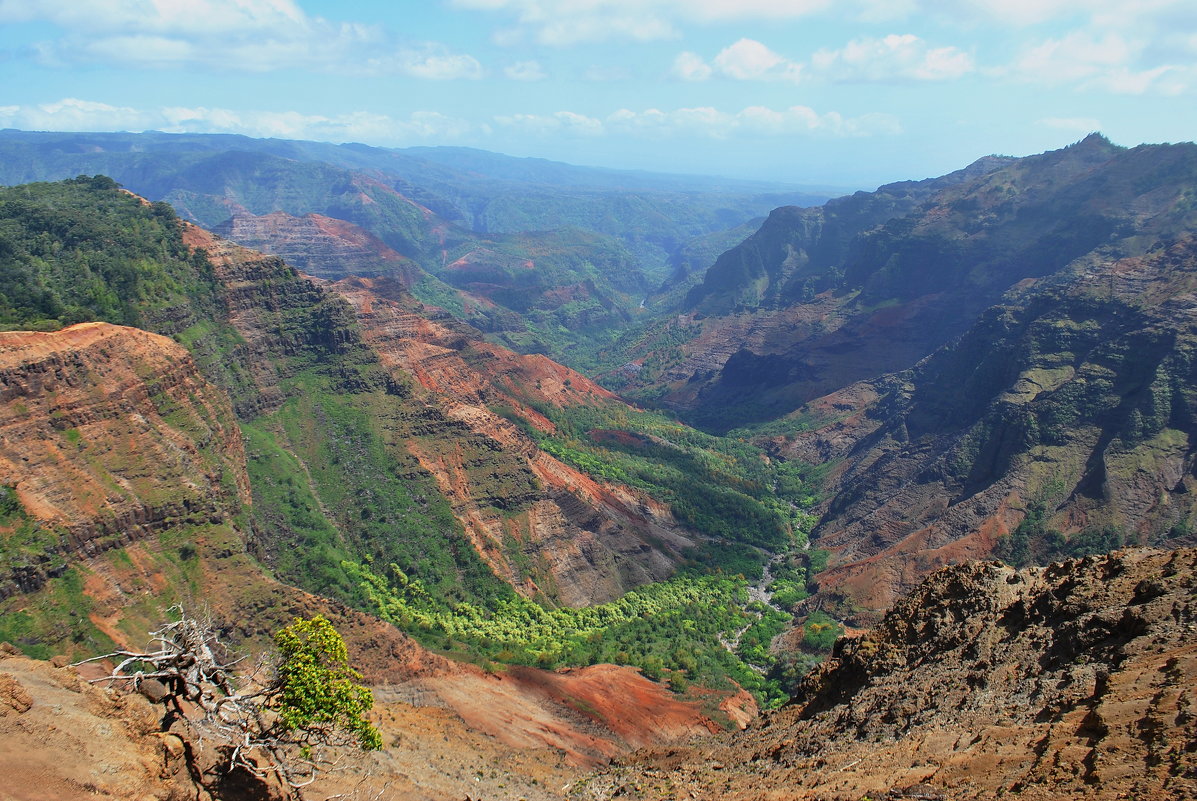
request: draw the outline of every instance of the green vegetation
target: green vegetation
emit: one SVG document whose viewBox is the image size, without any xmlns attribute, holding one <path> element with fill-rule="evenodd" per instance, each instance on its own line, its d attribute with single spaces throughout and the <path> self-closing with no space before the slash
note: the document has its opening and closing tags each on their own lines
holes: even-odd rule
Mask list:
<svg viewBox="0 0 1197 801">
<path fill-rule="evenodd" d="M 552 668 L 609 662 L 639 667 L 650 679 L 663 679 L 665 670 L 682 674 L 686 681 L 717 688 L 730 688 L 730 678 L 771 704 L 780 700 L 780 689 L 722 646 L 719 640 L 753 621 L 744 608 L 747 598 L 743 578 L 686 573 L 668 581 L 642 587 L 608 603 L 586 608 L 548 608 L 515 594 L 479 605 L 464 603 L 447 605 L 420 582 L 391 564 L 385 576 L 362 564 L 346 564 L 345 568 L 359 579 L 364 592 L 371 600 L 370 610 L 439 650 L 457 657 Z"/>
<path fill-rule="evenodd" d="M 49 579 L 36 591 L 22 598 L 21 608 L 15 610 L 9 603 L 0 608 L 0 642 L 10 642 L 32 658 L 47 659 L 57 653 L 91 653 L 112 649 L 112 640 L 96 627 L 88 617 L 94 603 L 84 592 L 84 575 L 79 568 L 72 567 Z"/>
<path fill-rule="evenodd" d="M 776 658 L 769 650 L 771 642 L 784 630 L 786 625 L 791 619 L 790 615 L 760 604 L 752 604 L 749 610 L 759 615 L 758 619 L 749 625 L 742 634 L 736 652 L 741 659 L 764 673 L 768 673 L 774 666 Z"/>
<path fill-rule="evenodd" d="M 774 603 L 783 608 L 791 608 L 811 595 L 816 589 L 815 575 L 826 568 L 829 552 L 822 549 L 811 549 L 803 551 L 790 553 L 774 565 L 773 578 L 768 587 Z"/>
<path fill-rule="evenodd" d="M 1124 546 L 1128 542 L 1125 532 L 1112 526 L 1106 526 L 1087 529 L 1067 537 L 1060 531 L 1048 525 L 1046 504 L 1042 501 L 1036 501 L 1029 504 L 1027 514 L 1014 531 L 996 543 L 993 553 L 996 557 L 1015 567 L 1024 567 L 1028 565 L 1044 565 L 1056 560 L 1109 552 Z"/>
<path fill-rule="evenodd" d="M 349 666 L 347 649 L 341 636 L 323 616 L 318 615 L 310 619 L 299 619 L 275 633 L 274 642 L 279 651 L 279 663 L 277 669 L 278 694 L 272 699 L 286 729 L 292 731 L 328 725 L 345 730 L 353 736 L 363 750 L 380 750 L 383 740 L 377 729 L 362 716 L 374 706 L 372 692 L 359 684 L 361 675 Z"/>
<path fill-rule="evenodd" d="M 167 203 L 148 204 L 120 189 L 110 178 L 81 176 L 67 181 L 0 188 L 0 330 L 52 331 L 78 322 L 101 321 L 138 327 L 176 338 L 189 349 L 206 375 L 227 390 L 237 404 L 253 390 L 246 365 L 233 357 L 244 343 L 227 322 L 220 284 L 204 252 L 191 250 L 183 241 L 181 223 Z"/>
<path fill-rule="evenodd" d="M 813 651 L 825 653 L 830 652 L 837 638 L 842 635 L 844 631 L 843 626 L 821 611 L 817 610 L 809 615 L 803 627 L 802 647 Z"/>
<path fill-rule="evenodd" d="M 52 527 L 44 526 L 26 513 L 20 502 L 14 487 L 10 485 L 0 485 L 0 578 L 22 575 L 30 576 L 62 574 L 68 564 L 61 552 L 63 532 Z"/>
<path fill-rule="evenodd" d="M 626 407 L 578 406 L 563 408 L 541 407 L 537 410 L 553 421 L 557 430 L 553 435 L 534 432 L 542 450 L 596 477 L 636 487 L 669 504 L 679 521 L 693 529 L 723 542 L 742 543 L 777 552 L 802 543 L 814 520 L 803 511 L 816 501 L 798 467 L 772 461 L 751 444 L 705 434 L 676 422 L 657 412 L 629 411 Z M 744 551 L 735 560 L 742 561 Z"/>
<path fill-rule="evenodd" d="M 768 645 L 785 617 L 771 609 L 747 609 L 746 581 L 759 579 L 767 553 L 793 550 L 805 542 L 814 496 L 806 467 L 772 461 L 749 443 L 706 435 L 655 413 L 632 411 L 619 405 L 534 406 L 555 424 L 555 434 L 543 434 L 509 408 L 500 409 L 551 454 L 598 478 L 621 481 L 669 504 L 680 522 L 703 536 L 680 575 L 592 609 L 559 609 L 518 596 L 481 558 L 436 484 L 411 453 L 416 446 L 434 455 L 450 441 L 468 470 L 486 476 L 486 497 L 475 499 L 505 514 L 518 513 L 537 488 L 531 472 L 488 451 L 467 429 L 413 400 L 413 388 L 391 374 L 364 343 L 350 308 L 274 259 L 251 265 L 240 278 L 269 299 L 254 308 L 252 357 L 274 382 L 266 399 L 249 376 L 249 346 L 228 323 L 225 292 L 207 258 L 183 245 L 180 222 L 163 205 L 145 205 L 102 177 L 0 190 L 0 304 L 0 326 L 51 328 L 86 319 L 107 319 L 172 335 L 192 352 L 207 377 L 230 391 L 245 439 L 254 505 L 228 510 L 241 532 L 253 532 L 252 550 L 282 579 L 382 615 L 438 650 L 479 661 L 557 666 L 612 662 L 632 665 L 680 690 L 689 684 L 728 688 L 732 679 L 770 703 L 782 698 L 777 682 L 760 674 L 772 666 Z M 609 302 L 632 278 L 601 273 L 623 266 L 624 253 L 609 264 L 582 247 L 563 257 L 551 236 L 522 241 L 539 263 L 561 257 L 559 278 L 581 276 L 582 291 L 541 303 L 516 262 L 503 264 L 509 279 L 529 291 L 521 311 L 547 328 L 585 327 L 590 313 L 616 313 L 631 295 Z M 24 647 L 67 640 L 98 645 L 80 575 L 62 561 L 33 606 L 0 616 L 0 633 Z M 53 555 L 59 537 L 28 522 L 8 489 L 0 493 L 0 519 L 5 574 Z M 205 546 L 182 529 L 168 529 L 153 560 L 167 573 L 173 592 L 202 594 L 199 557 Z M 170 425 L 195 437 L 213 427 L 200 404 L 195 415 L 161 392 L 149 398 Z M 743 629 L 740 650 L 733 655 L 719 641 Z M 87 444 L 77 430 L 67 428 L 62 442 L 83 449 Z M 512 559 L 524 574 L 538 578 L 534 559 Z M 127 555 L 116 550 L 108 557 L 114 569 L 127 570 Z M 777 579 L 806 586 L 806 572 Z M 78 630 L 52 630 L 55 620 L 69 620 Z M 138 620 L 151 613 L 134 604 Z"/>
<path fill-rule="evenodd" d="M 248 441 L 248 465 L 255 496 L 254 512 L 259 530 L 269 532 L 267 543 L 276 572 L 301 586 L 363 607 L 366 599 L 342 565 L 348 561 L 399 565 L 402 570 L 420 576 L 426 586 L 446 603 L 506 597 L 515 593 L 483 563 L 433 481 L 407 453 L 385 441 L 385 430 L 397 426 L 394 398 L 383 393 L 341 395 L 311 374 L 299 379 L 306 388 L 271 415 L 243 425 Z"/>
<path fill-rule="evenodd" d="M 56 184 L 36 184 L 0 189 L 0 329 L 52 330 L 81 321 L 99 320 L 126 325 L 150 327 L 171 309 L 198 302 L 213 310 L 211 268 L 204 257 L 187 249 L 178 233 L 179 221 L 167 203 L 146 204 L 120 191 L 114 181 L 103 176 L 81 177 Z"/>
</svg>

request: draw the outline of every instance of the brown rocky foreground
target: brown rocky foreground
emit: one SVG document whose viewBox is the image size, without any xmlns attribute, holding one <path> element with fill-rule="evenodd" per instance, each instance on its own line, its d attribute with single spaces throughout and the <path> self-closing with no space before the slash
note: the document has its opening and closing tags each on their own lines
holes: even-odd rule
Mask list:
<svg viewBox="0 0 1197 801">
<path fill-rule="evenodd" d="M 1197 799 L 1197 549 L 1173 551 L 1132 550 L 1019 571 L 991 561 L 946 568 L 932 575 L 867 634 L 838 642 L 832 659 L 807 677 L 792 704 L 731 737 L 716 737 L 692 746 L 646 751 L 574 787 L 575 799 L 734 799 L 738 801 L 787 801 L 801 799 L 990 799 L 994 798 Z"/>
<path fill-rule="evenodd" d="M 732 799 L 740 801 L 923 799 L 1197 799 L 1197 549 L 1172 551 L 1134 550 L 1019 571 L 988 561 L 940 570 L 894 608 L 874 631 L 839 642 L 831 660 L 807 678 L 792 704 L 737 733 L 702 736 L 688 744 L 646 749 L 580 779 L 578 766 L 617 753 L 616 740 L 645 743 L 645 720 L 620 715 L 621 707 L 658 720 L 670 735 L 694 734 L 694 723 L 661 688 L 625 669 L 602 666 L 572 673 L 439 671 L 380 689 L 376 715 L 388 747 L 378 754 L 346 754 L 345 769 L 310 797 L 445 799 Z M 210 796 L 196 790 L 175 738 L 156 731 L 156 712 L 140 696 L 115 696 L 82 681 L 74 671 L 0 652 L 0 799 L 151 798 L 251 798 L 241 788 L 216 786 Z M 557 727 L 569 720 L 574 732 L 564 735 Z"/>
</svg>

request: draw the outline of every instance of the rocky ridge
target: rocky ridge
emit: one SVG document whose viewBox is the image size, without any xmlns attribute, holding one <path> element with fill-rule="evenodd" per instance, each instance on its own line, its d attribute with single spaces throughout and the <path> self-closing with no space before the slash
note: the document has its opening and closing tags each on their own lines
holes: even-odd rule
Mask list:
<svg viewBox="0 0 1197 801">
<path fill-rule="evenodd" d="M 541 356 L 522 356 L 484 342 L 475 331 L 421 305 L 397 279 L 352 279 L 329 285 L 303 277 L 282 262 L 187 225 L 184 239 L 207 253 L 227 294 L 231 324 L 246 342 L 242 361 L 249 365 L 257 388 L 251 399 L 255 415 L 276 410 L 287 401 L 292 355 L 315 349 L 338 361 L 370 365 L 364 371 L 342 369 L 333 376 L 344 394 L 378 397 L 371 414 L 385 422 L 392 449 L 408 468 L 432 477 L 477 551 L 496 573 L 527 594 L 545 592 L 571 606 L 607 601 L 638 585 L 668 577 L 691 542 L 672 519 L 667 507 L 631 489 L 601 484 L 538 450 L 529 437 L 491 408 L 516 405 L 533 420 L 541 416 L 528 406 L 529 400 L 557 403 L 619 402 L 588 379 Z M 519 382 L 527 400 L 515 399 L 502 388 Z"/>
<path fill-rule="evenodd" d="M 764 420 L 759 436 L 781 457 L 828 467 L 821 519 L 812 539 L 835 553 L 815 604 L 831 602 L 853 624 L 868 625 L 927 573 L 943 565 L 997 553 L 1017 563 L 1039 562 L 1131 544 L 1192 544 L 1192 315 L 1197 149 L 1190 143 L 1119 148 L 1097 134 L 1067 148 L 1021 159 L 987 159 L 942 180 L 890 186 L 830 202 L 820 209 L 778 208 L 753 236 L 718 259 L 677 316 L 638 345 L 645 353 L 608 382 L 630 392 L 667 390 L 660 401 L 717 430 Z"/>
<path fill-rule="evenodd" d="M 1197 644 L 1197 550 L 1133 550 L 1018 571 L 992 561 L 956 566 L 934 573 L 868 633 L 838 641 L 831 659 L 806 677 L 789 707 L 766 715 L 743 733 L 684 748 L 649 750 L 577 787 L 574 798 L 790 800 L 883 798 L 978 799 L 1132 798 L 1191 799 L 1197 796 Z"/>
<path fill-rule="evenodd" d="M 961 338 L 908 373 L 862 384 L 808 404 L 805 414 L 828 422 L 777 443 L 780 451 L 791 457 L 838 464 L 828 481 L 832 500 L 817 532 L 821 546 L 836 549 L 840 563 L 821 578 L 821 586 L 874 610 L 885 609 L 925 571 L 960 559 L 981 558 L 999 548 L 1013 561 L 1041 560 L 1077 547 L 1104 549 L 1123 543 L 1190 543 L 1194 454 L 1191 443 L 1197 412 L 1192 371 L 1197 315 L 1197 250 L 1187 238 L 1140 257 L 1080 262 L 1070 274 L 1015 290 Z"/>
</svg>

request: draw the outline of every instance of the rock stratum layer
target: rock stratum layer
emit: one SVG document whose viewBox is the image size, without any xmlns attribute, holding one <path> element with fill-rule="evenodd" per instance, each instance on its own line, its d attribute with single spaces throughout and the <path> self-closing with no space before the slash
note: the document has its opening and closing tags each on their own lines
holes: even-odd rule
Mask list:
<svg viewBox="0 0 1197 801">
<path fill-rule="evenodd" d="M 996 552 L 1014 563 L 1043 562 L 1071 553 L 1105 550 L 1123 544 L 1193 544 L 1197 418 L 1197 361 L 1197 244 L 1184 238 L 1140 257 L 1083 260 L 1055 279 L 1014 290 L 957 341 L 935 353 L 909 373 L 859 384 L 806 405 L 810 419 L 828 421 L 781 443 L 780 451 L 792 457 L 836 464 L 827 486 L 832 499 L 817 532 L 820 545 L 836 550 L 840 564 L 821 577 L 819 586 L 870 610 L 885 609 L 924 573 L 943 565 Z"/>
<path fill-rule="evenodd" d="M 832 551 L 831 569 L 820 577 L 821 598 L 854 624 L 867 626 L 925 575 L 943 565 L 996 554 L 1018 565 L 1136 545 L 1194 544 L 1194 321 L 1197 148 L 1192 143 L 1121 148 L 1094 134 L 1065 149 L 1019 159 L 989 158 L 940 179 L 889 185 L 810 209 L 778 208 L 752 237 L 722 255 L 690 293 L 681 314 L 646 335 L 639 346 L 648 353 L 611 378 L 629 391 L 665 390 L 662 400 L 716 430 L 768 419 L 760 434 L 779 456 L 827 466 L 815 543 Z"/>
<path fill-rule="evenodd" d="M 681 551 L 695 544 L 678 527 L 667 507 L 634 488 L 600 482 L 540 450 L 528 434 L 493 410 L 506 407 L 546 431 L 553 426 L 532 404 L 557 406 L 620 403 L 616 397 L 579 374 L 540 355 L 525 356 L 488 343 L 475 332 L 413 301 L 394 280 L 347 279 L 332 286 L 354 309 L 366 340 L 379 354 L 383 364 L 417 381 L 423 401 L 458 428 L 449 442 L 426 435 L 410 441 L 408 446 L 433 477 L 489 564 L 510 583 L 531 592 L 541 589 L 532 576 L 522 575 L 502 546 L 514 539 L 523 555 L 540 565 L 540 582 L 563 602 L 576 606 L 614 598 L 632 587 L 670 576 Z"/>
<path fill-rule="evenodd" d="M 169 339 L 140 330 L 101 323 L 84 323 L 53 333 L 0 332 L 0 484 L 10 486 L 25 513 L 66 536 L 46 553 L 29 553 L 26 564 L 15 564 L 11 575 L 3 576 L 0 593 L 37 589 L 46 577 L 37 567 L 51 565 L 66 551 L 90 557 L 177 526 L 206 524 L 229 518 L 250 495 L 243 445 L 226 395 L 203 379 L 189 353 Z"/>
<path fill-rule="evenodd" d="M 1197 550 L 1185 549 L 1173 552 L 1139 550 L 1089 557 L 1020 572 L 988 561 L 947 568 L 932 575 L 866 635 L 839 641 L 830 660 L 807 677 L 789 707 L 769 714 L 742 733 L 691 748 L 642 752 L 620 769 L 593 778 L 575 798 L 770 800 L 890 798 L 953 799 L 1028 798 L 1109 798 L 1193 799 L 1197 790 Z"/>
</svg>

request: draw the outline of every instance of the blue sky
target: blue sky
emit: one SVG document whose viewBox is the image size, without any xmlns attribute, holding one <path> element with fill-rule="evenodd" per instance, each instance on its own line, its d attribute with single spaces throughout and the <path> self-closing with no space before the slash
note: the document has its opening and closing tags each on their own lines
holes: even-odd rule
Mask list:
<svg viewBox="0 0 1197 801">
<path fill-rule="evenodd" d="M 711 174 L 866 188 L 886 181 L 942 174 L 989 153 L 1023 155 L 1061 146 L 1099 129 L 1119 144 L 1193 140 L 1197 133 L 1197 3 L 1192 0 L 496 0 L 439 0 L 337 3 L 326 0 L 0 0 L 0 127 L 45 130 L 144 130 L 220 132 L 393 146 L 462 145 L 591 165 Z"/>
</svg>

